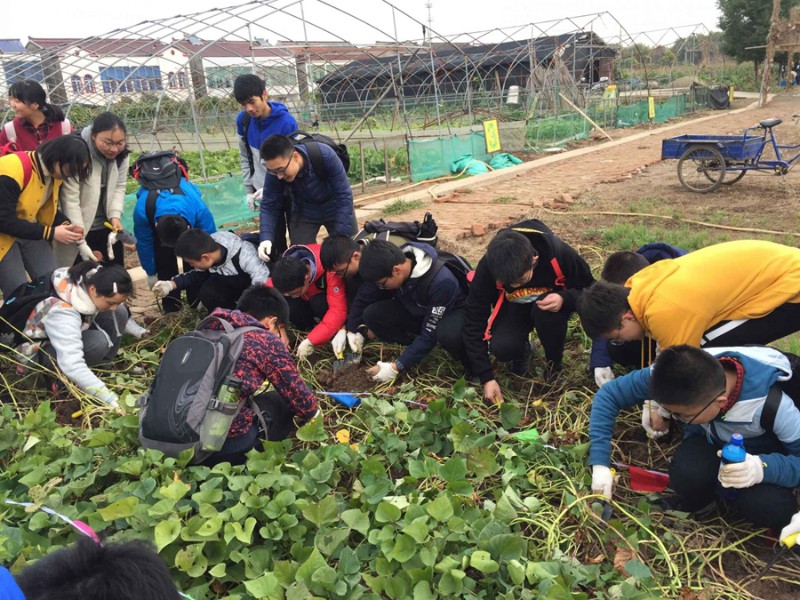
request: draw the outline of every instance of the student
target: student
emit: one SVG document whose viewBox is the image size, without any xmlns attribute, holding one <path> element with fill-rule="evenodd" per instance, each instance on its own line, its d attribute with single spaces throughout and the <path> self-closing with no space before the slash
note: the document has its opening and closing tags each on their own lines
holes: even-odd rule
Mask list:
<svg viewBox="0 0 800 600">
<path fill-rule="evenodd" d="M 82 131 L 81 136 L 89 147 L 92 167 L 89 177 L 82 182 L 73 179 L 65 181 L 62 187 L 59 201 L 61 211 L 70 222 L 81 227 L 85 232 L 85 240 L 77 245 L 56 243 L 54 249 L 58 266 L 64 267 L 72 266 L 78 253 L 85 260 L 109 260 L 108 248 L 113 245 L 114 262 L 124 266 L 124 251 L 122 242 L 116 242 L 117 232 L 123 229 L 121 219 L 123 211 L 129 162 L 125 123 L 116 115 L 110 112 L 102 112 L 94 119 L 93 123 Z M 114 229 L 108 229 L 107 222 Z"/>
<path fill-rule="evenodd" d="M 10 600 L 104 600 L 111 598 L 118 600 L 137 600 L 143 598 L 150 600 L 179 600 L 181 596 L 171 578 L 170 572 L 155 550 L 150 545 L 140 541 L 98 543 L 86 537 L 81 537 L 71 546 L 57 550 L 25 566 L 16 579 L 6 570 L 0 567 L 0 598 Z"/>
<path fill-rule="evenodd" d="M 601 338 L 593 340 L 591 351 L 589 369 L 593 372 L 598 388 L 614 378 L 612 367 L 614 363 L 631 368 L 643 368 L 651 363 L 656 353 L 656 342 L 647 337 L 642 341 L 618 342 L 610 344 L 608 340 Z M 661 242 L 644 244 L 636 252 L 620 251 L 613 253 L 607 258 L 601 273 L 601 280 L 622 285 L 634 274 L 648 266 L 662 260 L 676 258 L 685 255 L 686 251 Z"/>
<path fill-rule="evenodd" d="M 231 374 L 242 381 L 240 398 L 244 402 L 252 396 L 266 423 L 269 431 L 263 432 L 259 426 L 260 421 L 250 407 L 245 404 L 231 426 L 227 439 L 221 450 L 210 457 L 204 464 L 210 465 L 222 462 L 240 464 L 245 461 L 245 453 L 257 445 L 260 436 L 272 441 L 284 440 L 291 431 L 293 417 L 305 422 L 319 412 L 316 398 L 298 373 L 289 349 L 285 329 L 289 314 L 287 302 L 276 289 L 254 285 L 243 293 L 235 310 L 217 309 L 212 314 L 228 321 L 235 327 L 258 327 L 256 331 L 246 332 L 243 337 L 244 345 Z M 255 395 L 266 381 L 274 386 L 274 390 Z M 223 328 L 217 320 L 207 320 L 208 328 Z"/>
<path fill-rule="evenodd" d="M 347 316 L 347 305 L 344 280 L 340 275 L 324 269 L 321 264 L 319 243 L 290 247 L 272 269 L 272 278 L 268 284 L 272 286 L 289 299 L 290 321 L 300 330 L 311 330 L 298 347 L 296 355 L 300 358 L 307 358 L 318 347 L 331 341 L 344 324 Z"/>
<path fill-rule="evenodd" d="M 154 222 L 150 222 L 147 215 L 147 204 L 148 190 L 141 188 L 137 195 L 137 200 L 134 210 L 134 234 L 137 239 L 137 251 L 141 265 L 148 277 L 148 283 L 151 288 L 160 280 L 167 280 L 178 274 L 178 265 L 174 247 L 182 233 L 191 228 L 199 228 L 209 233 L 217 232 L 213 215 L 202 199 L 200 189 L 181 176 L 180 187 L 182 194 L 172 193 L 161 194 L 157 199 L 154 214 Z M 162 305 L 165 312 L 177 312 L 181 307 L 180 292 L 174 291 L 164 298 Z M 196 304 L 196 298 L 187 293 L 189 304 Z"/>
<path fill-rule="evenodd" d="M 86 261 L 69 268 L 59 268 L 51 275 L 55 294 L 37 303 L 21 333 L 32 341 L 23 343 L 17 350 L 26 359 L 46 365 L 54 360 L 61 372 L 83 391 L 101 401 L 118 408 L 118 397 L 89 368 L 110 362 L 118 353 L 122 333 L 128 331 L 129 311 L 124 304 L 133 292 L 133 285 L 128 271 L 116 264 L 100 264 Z"/>
<path fill-rule="evenodd" d="M 72 126 L 60 107 L 47 103 L 45 91 L 39 83 L 34 80 L 27 79 L 11 84 L 8 91 L 9 103 L 14 111 L 15 117 L 12 121 L 6 123 L 0 131 L 0 149 L 10 144 L 17 151 L 32 151 L 37 149 L 42 143 L 72 132 Z"/>
<path fill-rule="evenodd" d="M 357 231 L 352 189 L 341 161 L 332 148 L 322 143 L 317 143 L 321 156 L 325 175 L 318 175 L 310 161 L 307 147 L 302 144 L 295 146 L 289 138 L 283 135 L 270 135 L 261 147 L 261 157 L 268 169 L 260 211 L 260 234 L 259 257 L 267 261 L 276 241 L 276 224 L 284 206 L 284 198 L 287 193 L 291 196 L 290 217 L 288 225 L 291 244 L 314 244 L 320 227 L 324 225 L 329 235 L 341 234 L 354 235 Z"/>
<path fill-rule="evenodd" d="M 410 242 L 400 247 L 388 241 L 374 240 L 363 248 L 359 265 L 359 273 L 366 284 L 361 287 L 351 309 L 351 323 L 362 322 L 380 340 L 409 346 L 393 363 L 380 361 L 368 371 L 375 381 L 385 382 L 393 380 L 400 373 L 416 365 L 439 343 L 457 359 L 461 359 L 461 309 L 467 294 L 450 268 L 437 261 L 438 253 L 433 247 L 422 243 Z M 384 300 L 380 300 L 380 290 L 390 290 L 394 297 Z M 362 338 L 352 350 L 358 352 L 364 344 Z"/>
<path fill-rule="evenodd" d="M 252 285 L 264 285 L 269 278 L 269 269 L 258 257 L 255 247 L 232 232 L 218 232 L 210 234 L 200 229 L 189 229 L 182 233 L 175 246 L 175 254 L 193 269 L 189 272 L 177 275 L 169 280 L 159 281 L 151 288 L 158 298 L 164 298 L 174 290 L 186 290 L 189 296 L 196 297 L 209 312 L 219 307 L 233 309 L 243 291 Z"/>
<path fill-rule="evenodd" d="M 800 330 L 800 249 L 764 241 L 745 240 L 719 244 L 695 251 L 677 259 L 659 262 L 635 274 L 623 285 L 601 282 L 596 283 L 584 293 L 578 304 L 578 309 L 584 329 L 592 339 L 600 337 L 617 341 L 641 340 L 647 333 L 663 348 L 678 344 L 688 344 L 696 346 L 728 346 L 750 344 L 765 344 Z"/>
<path fill-rule="evenodd" d="M 37 151 L 26 153 L 13 153 L 0 158 L 0 289 L 5 297 L 25 283 L 55 269 L 56 263 L 50 244 L 53 240 L 66 244 L 76 244 L 84 238 L 83 228 L 70 223 L 57 209 L 61 186 L 65 180 L 86 180 L 90 170 L 89 150 L 85 142 L 77 136 L 61 136 L 43 144 Z"/>
<path fill-rule="evenodd" d="M 792 373 L 787 358 L 775 349 L 764 347 L 736 347 L 705 350 L 686 345 L 674 345 L 661 352 L 652 366 L 616 379 L 601 388 L 593 400 L 590 421 L 590 463 L 593 472 L 592 489 L 610 499 L 612 495 L 612 475 L 609 469 L 613 429 L 618 413 L 651 397 L 685 425 L 685 438 L 675 452 L 670 469 L 670 486 L 677 494 L 677 501 L 670 502 L 672 507 L 689 512 L 696 512 L 717 500 L 722 488 L 736 488 L 735 493 L 723 493 L 722 497 L 748 520 L 758 526 L 779 530 L 788 524 L 798 508 L 793 489 L 800 485 L 800 412 L 791 399 L 782 391 L 772 425 L 761 421 L 771 386 L 790 377 Z M 719 450 L 729 442 L 732 433 L 741 433 L 748 456 L 744 462 L 720 466 Z"/>
<path fill-rule="evenodd" d="M 540 221 L 532 219 L 501 230 L 490 243 L 486 253 L 477 266 L 464 309 L 463 335 L 467 367 L 483 386 L 485 400 L 501 403 L 503 399 L 489 359 L 489 351 L 500 361 L 512 361 L 511 370 L 518 374 L 528 374 L 531 349 L 529 338 L 531 330 L 535 328 L 545 352 L 547 377 L 555 376 L 562 368 L 562 360 L 569 317 L 582 290 L 593 282 L 591 271 L 585 260 Z"/>
</svg>

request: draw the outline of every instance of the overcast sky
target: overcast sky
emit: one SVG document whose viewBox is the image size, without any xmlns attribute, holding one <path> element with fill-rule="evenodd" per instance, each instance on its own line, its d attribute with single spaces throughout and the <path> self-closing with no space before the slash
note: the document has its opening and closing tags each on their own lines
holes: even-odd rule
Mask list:
<svg viewBox="0 0 800 600">
<path fill-rule="evenodd" d="M 677 0 L 646 2 L 639 0 L 479 0 L 391 0 L 394 5 L 407 12 L 413 19 L 397 15 L 398 38 L 407 40 L 421 38 L 421 27 L 412 20 L 428 21 L 427 1 L 431 3 L 432 29 L 440 34 L 447 35 L 497 28 L 504 28 L 608 11 L 609 15 L 593 21 L 593 29 L 599 34 L 609 36 L 620 35 L 621 27 L 631 33 L 703 23 L 710 30 L 718 29 L 719 13 L 716 0 Z M 236 0 L 171 0 L 167 2 L 90 0 L 36 0 L 27 11 L 19 1 L 0 19 L 0 38 L 16 38 L 25 43 L 28 37 L 85 37 L 104 34 L 118 28 L 127 28 L 143 21 L 171 17 L 236 4 Z M 322 24 L 341 39 L 360 43 L 386 39 L 378 31 L 393 33 L 392 13 L 383 0 L 326 0 L 333 6 L 351 12 L 362 20 L 375 25 L 377 29 L 359 25 L 357 21 L 328 11 L 315 0 L 304 0 L 303 6 L 307 22 Z M 323 39 L 324 35 L 312 27 L 307 39 Z M 300 0 L 277 0 L 285 5 L 293 4 L 297 11 Z M 661 34 L 652 34 L 651 40 L 659 41 Z M 683 29 L 679 32 L 685 36 L 692 31 Z"/>
</svg>

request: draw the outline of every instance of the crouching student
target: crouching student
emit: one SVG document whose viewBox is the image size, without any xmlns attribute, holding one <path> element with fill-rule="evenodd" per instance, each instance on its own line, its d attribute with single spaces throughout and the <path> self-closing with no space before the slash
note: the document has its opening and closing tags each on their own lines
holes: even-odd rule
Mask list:
<svg viewBox="0 0 800 600">
<path fill-rule="evenodd" d="M 118 398 L 90 368 L 108 363 L 118 354 L 122 332 L 134 333 L 141 328 L 131 321 L 129 311 L 124 304 L 132 293 L 133 285 L 129 273 L 118 264 L 99 264 L 86 261 L 69 268 L 58 269 L 52 273 L 53 295 L 36 304 L 21 333 L 30 340 L 16 349 L 25 358 L 49 367 L 54 362 L 65 376 L 86 393 L 114 407 L 118 407 Z"/>
<path fill-rule="evenodd" d="M 344 324 L 347 316 L 347 304 L 344 279 L 338 274 L 324 269 L 320 259 L 320 244 L 308 244 L 290 247 L 272 269 L 272 276 L 269 283 L 288 299 L 291 323 L 300 330 L 306 331 L 310 330 L 307 336 L 299 345 L 297 351 L 298 358 L 307 358 L 315 348 L 330 342 Z"/>
<path fill-rule="evenodd" d="M 797 508 L 794 490 L 800 483 L 800 412 L 790 397 L 778 388 L 770 395 L 770 388 L 792 376 L 788 359 L 775 349 L 764 347 L 742 347 L 702 349 L 679 344 L 663 350 L 652 366 L 626 375 L 604 385 L 593 399 L 590 421 L 590 464 L 592 468 L 592 489 L 608 498 L 612 497 L 612 475 L 609 469 L 613 429 L 619 411 L 642 404 L 650 396 L 675 418 L 684 423 L 685 438 L 677 448 L 670 467 L 670 487 L 677 493 L 677 499 L 670 501 L 670 507 L 687 512 L 696 512 L 721 499 L 729 504 L 747 520 L 758 526 L 779 530 L 789 523 Z M 743 462 L 721 465 L 718 454 L 734 433 L 742 434 L 747 455 Z"/>
<path fill-rule="evenodd" d="M 210 234 L 201 229 L 189 229 L 182 233 L 175 246 L 175 254 L 193 268 L 189 272 L 177 275 L 168 280 L 158 281 L 151 289 L 158 298 L 163 298 L 174 291 L 186 290 L 189 297 L 195 298 L 210 312 L 219 307 L 233 309 L 241 295 L 250 285 L 264 285 L 270 277 L 269 268 L 258 258 L 255 246 L 242 240 L 238 235 L 230 232 L 217 232 Z"/>
<path fill-rule="evenodd" d="M 15 577 L 0 566 L 0 600 L 106 600 L 110 598 L 117 600 L 179 600 L 181 596 L 171 579 L 170 572 L 153 547 L 140 541 L 131 541 L 119 543 L 98 543 L 86 537 L 80 537 L 72 546 L 55 551 L 28 565 Z"/>
<path fill-rule="evenodd" d="M 318 412 L 317 399 L 300 376 L 288 347 L 285 326 L 289 318 L 289 309 L 286 301 L 276 289 L 256 285 L 243 292 L 235 310 L 218 308 L 211 315 L 221 317 L 235 327 L 258 327 L 243 334 L 243 347 L 231 375 L 241 380 L 241 411 L 232 424 L 226 441 L 221 449 L 203 463 L 209 465 L 225 462 L 241 465 L 245 460 L 245 453 L 256 446 L 263 437 L 273 442 L 285 439 L 291 433 L 293 417 L 300 422 L 308 421 Z M 252 396 L 268 430 L 262 431 L 261 421 L 247 403 Z M 223 327 L 219 321 L 208 319 L 207 324 L 210 329 L 219 329 Z M 265 381 L 275 389 L 262 393 L 258 393 Z"/>
<path fill-rule="evenodd" d="M 426 244 L 411 242 L 399 247 L 390 242 L 375 239 L 362 249 L 359 267 L 359 273 L 365 282 L 360 289 L 348 316 L 348 323 L 363 323 L 374 336 L 383 341 L 402 344 L 408 346 L 400 356 L 392 362 L 380 362 L 368 371 L 375 381 L 385 382 L 393 380 L 401 372 L 418 364 L 438 343 L 457 359 L 461 358 L 461 309 L 467 294 L 452 271 L 438 257 L 437 250 Z M 354 330 L 350 348 L 355 352 L 360 352 L 363 345 L 363 335 Z M 380 290 L 389 290 L 394 294 L 391 299 L 380 300 Z"/>
<path fill-rule="evenodd" d="M 589 369 L 593 373 L 598 388 L 614 378 L 612 365 L 616 363 L 628 368 L 642 368 L 650 365 L 655 358 L 657 346 L 652 338 L 645 336 L 643 340 L 623 341 L 612 341 L 602 338 L 595 339 L 592 344 Z M 613 252 L 607 259 L 601 273 L 601 279 L 607 282 L 622 285 L 632 276 L 650 265 L 663 260 L 677 258 L 686 254 L 685 250 L 660 242 L 654 242 L 643 245 L 636 252 L 628 251 Z"/>
</svg>

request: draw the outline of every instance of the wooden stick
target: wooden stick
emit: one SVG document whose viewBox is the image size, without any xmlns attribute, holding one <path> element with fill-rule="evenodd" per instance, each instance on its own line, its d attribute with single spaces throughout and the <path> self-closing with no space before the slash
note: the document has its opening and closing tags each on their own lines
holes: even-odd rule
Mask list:
<svg viewBox="0 0 800 600">
<path fill-rule="evenodd" d="M 572 108 L 576 111 L 584 118 L 604 135 L 604 136 L 613 141 L 613 138 L 605 132 L 606 131 L 602 128 L 577 106 L 566 97 L 563 93 L 559 92 L 559 96 Z"/>
</svg>

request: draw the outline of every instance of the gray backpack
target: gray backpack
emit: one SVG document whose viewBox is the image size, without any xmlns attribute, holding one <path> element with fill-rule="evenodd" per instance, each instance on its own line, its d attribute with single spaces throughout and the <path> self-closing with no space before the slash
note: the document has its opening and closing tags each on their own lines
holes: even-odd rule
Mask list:
<svg viewBox="0 0 800 600">
<path fill-rule="evenodd" d="M 204 420 L 216 410 L 235 418 L 243 403 L 231 404 L 217 402 L 216 398 L 221 386 L 232 372 L 243 346 L 243 335 L 250 331 L 263 331 L 257 327 L 251 326 L 235 328 L 225 319 L 211 315 L 200 323 L 198 330 L 179 336 L 168 345 L 149 390 L 137 403 L 141 408 L 139 416 L 139 440 L 144 448 L 159 450 L 167 456 L 176 457 L 184 450 L 194 449 L 194 456 L 191 462 L 195 464 L 202 462 L 213 453 L 201 449 L 200 433 Z M 219 321 L 223 326 L 222 330 L 204 329 L 203 325 L 212 320 Z M 256 408 L 256 415 L 261 416 Z"/>
</svg>

